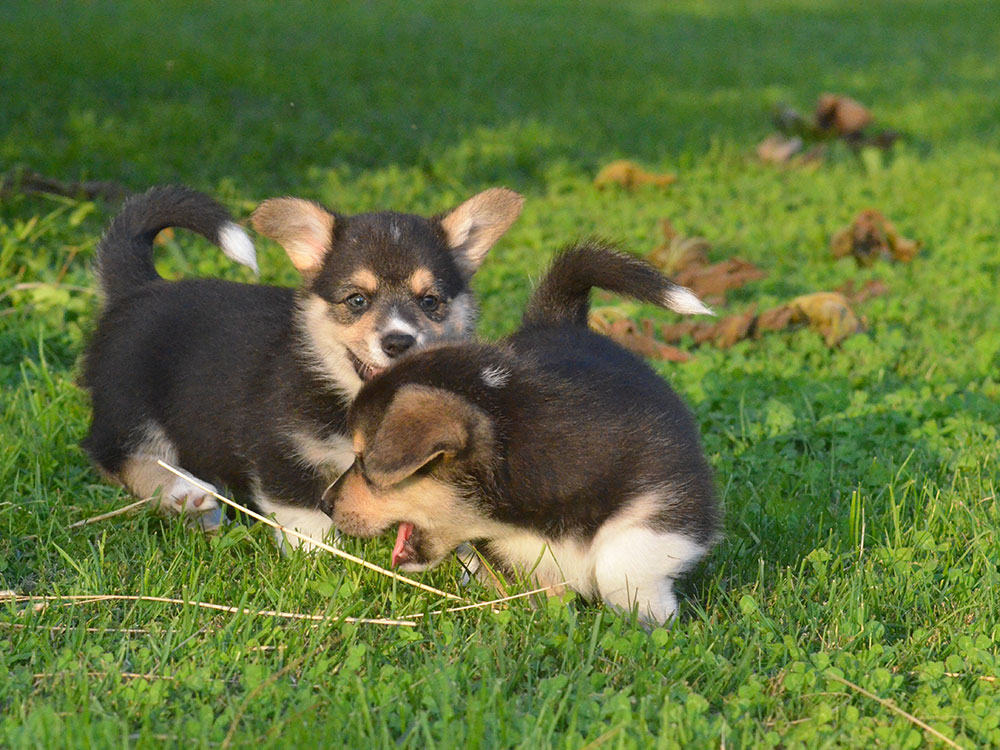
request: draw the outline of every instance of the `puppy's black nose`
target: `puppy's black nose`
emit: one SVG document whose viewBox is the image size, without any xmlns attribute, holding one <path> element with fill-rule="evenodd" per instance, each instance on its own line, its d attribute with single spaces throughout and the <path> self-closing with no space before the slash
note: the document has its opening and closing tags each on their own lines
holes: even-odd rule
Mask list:
<svg viewBox="0 0 1000 750">
<path fill-rule="evenodd" d="M 386 355 L 393 358 L 400 355 L 412 346 L 416 341 L 415 337 L 409 334 L 397 332 L 393 332 L 382 337 L 381 342 L 382 348 Z"/>
</svg>

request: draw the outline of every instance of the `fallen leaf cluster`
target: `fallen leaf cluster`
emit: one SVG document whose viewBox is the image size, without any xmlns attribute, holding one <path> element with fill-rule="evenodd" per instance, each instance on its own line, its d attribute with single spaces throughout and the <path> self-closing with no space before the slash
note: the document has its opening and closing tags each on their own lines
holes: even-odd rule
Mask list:
<svg viewBox="0 0 1000 750">
<path fill-rule="evenodd" d="M 643 185 L 651 185 L 659 187 L 667 187 L 676 180 L 676 175 L 672 173 L 666 173 L 658 174 L 647 171 L 634 162 L 626 160 L 616 160 L 603 167 L 594 179 L 594 186 L 601 190 L 609 185 L 619 185 L 630 190 Z"/>
<path fill-rule="evenodd" d="M 684 321 L 672 324 L 660 324 L 649 317 L 634 321 L 616 307 L 599 307 L 591 312 L 589 322 L 593 329 L 608 336 L 633 352 L 650 359 L 684 362 L 692 358 L 690 353 L 673 345 L 689 335 L 696 345 L 711 344 L 719 348 L 727 348 L 745 339 L 759 339 L 765 334 L 807 325 L 822 335 L 827 346 L 834 348 L 849 337 L 866 329 L 865 322 L 853 311 L 853 306 L 888 292 L 887 286 L 880 280 L 869 280 L 858 290 L 850 280 L 835 291 L 814 293 L 800 296 L 783 305 L 760 312 L 754 306 L 742 313 L 731 315 L 716 321 Z"/>
<path fill-rule="evenodd" d="M 719 304 L 725 301 L 725 293 L 729 290 L 739 288 L 752 281 L 764 278 L 766 273 L 744 259 L 735 257 L 713 264 L 708 264 L 708 251 L 711 247 L 710 243 L 703 237 L 686 237 L 678 233 L 667 218 L 660 222 L 665 241 L 653 250 L 648 257 L 649 261 L 672 277 L 676 282 L 688 288 L 709 304 Z"/>
<path fill-rule="evenodd" d="M 592 329 L 607 336 L 634 353 L 650 359 L 677 362 L 686 362 L 694 356 L 685 350 L 666 344 L 655 337 L 655 323 L 650 319 L 643 319 L 637 322 L 631 319 L 623 312 L 613 307 L 600 307 L 592 310 L 589 317 L 589 324 Z"/>
<path fill-rule="evenodd" d="M 826 141 L 841 140 L 854 150 L 866 147 L 889 149 L 898 138 L 898 133 L 888 130 L 873 132 L 868 129 L 873 122 L 872 114 L 863 104 L 847 96 L 825 93 L 820 96 L 810 118 L 789 106 L 783 105 L 774 114 L 773 121 L 779 132 L 769 136 L 757 146 L 757 157 L 765 162 L 798 165 L 818 164 L 824 158 Z M 806 151 L 807 144 L 814 144 Z"/>
<path fill-rule="evenodd" d="M 870 266 L 882 258 L 906 262 L 911 261 L 919 250 L 921 243 L 901 236 L 891 222 L 875 209 L 868 209 L 861 212 L 849 226 L 835 233 L 830 242 L 832 254 L 837 259 L 851 255 L 859 266 Z"/>
<path fill-rule="evenodd" d="M 754 306 L 743 313 L 725 317 L 715 323 L 705 322 L 684 322 L 662 326 L 660 332 L 665 342 L 676 342 L 689 334 L 696 344 L 710 343 L 720 348 L 727 348 L 744 339 L 759 339 L 766 333 L 785 330 L 801 324 L 807 324 L 822 335 L 827 346 L 834 347 L 850 336 L 865 329 L 864 324 L 854 312 L 845 296 L 837 292 L 818 292 L 797 297 L 789 303 L 758 313 Z"/>
</svg>

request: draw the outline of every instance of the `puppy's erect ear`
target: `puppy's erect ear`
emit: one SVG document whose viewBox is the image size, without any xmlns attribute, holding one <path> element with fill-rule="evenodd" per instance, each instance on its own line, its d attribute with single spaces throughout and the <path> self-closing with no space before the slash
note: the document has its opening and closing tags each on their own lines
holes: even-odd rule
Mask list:
<svg viewBox="0 0 1000 750">
<path fill-rule="evenodd" d="M 388 488 L 402 481 L 439 456 L 444 456 L 446 460 L 464 452 L 483 446 L 492 433 L 489 418 L 478 407 L 450 391 L 421 385 L 409 385 L 400 389 L 386 410 L 373 438 L 368 441 L 364 456 L 364 471 L 369 480 L 380 488 Z"/>
<path fill-rule="evenodd" d="M 470 277 L 478 269 L 487 252 L 520 215 L 524 199 L 520 194 L 505 188 L 491 188 L 472 197 L 442 216 L 439 221 L 446 234 L 448 243 L 463 271 Z"/>
<path fill-rule="evenodd" d="M 252 225 L 257 232 L 276 241 L 282 245 L 297 270 L 306 278 L 314 274 L 321 268 L 325 255 L 330 251 L 335 220 L 334 215 L 316 203 L 299 198 L 277 198 L 264 201 L 254 212 L 251 219 Z"/>
</svg>

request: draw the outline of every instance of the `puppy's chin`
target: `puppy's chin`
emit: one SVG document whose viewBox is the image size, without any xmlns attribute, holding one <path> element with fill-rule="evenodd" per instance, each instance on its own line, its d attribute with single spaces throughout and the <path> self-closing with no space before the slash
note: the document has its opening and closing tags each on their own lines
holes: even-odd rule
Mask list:
<svg viewBox="0 0 1000 750">
<path fill-rule="evenodd" d="M 348 348 L 345 347 L 349 359 L 358 377 L 364 382 L 368 382 L 387 369 L 387 365 L 375 365 L 366 360 L 363 360 Z"/>
<path fill-rule="evenodd" d="M 397 540 L 392 552 L 392 564 L 400 570 L 410 572 L 417 572 L 427 570 L 437 565 L 447 554 L 447 550 L 440 553 L 429 538 L 426 531 L 415 526 L 409 522 L 400 522 L 397 532 Z"/>
</svg>

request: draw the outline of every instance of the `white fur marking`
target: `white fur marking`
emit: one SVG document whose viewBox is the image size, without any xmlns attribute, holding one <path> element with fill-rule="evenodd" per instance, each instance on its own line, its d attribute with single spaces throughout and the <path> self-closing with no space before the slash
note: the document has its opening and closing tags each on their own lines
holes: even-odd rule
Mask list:
<svg viewBox="0 0 1000 750">
<path fill-rule="evenodd" d="M 637 526 L 625 529 L 595 545 L 595 574 L 598 590 L 603 600 L 613 607 L 627 611 L 638 604 L 638 617 L 645 623 L 664 623 L 676 614 L 677 602 L 673 590 L 673 580 L 702 556 L 706 549 L 683 535 Z"/>
<path fill-rule="evenodd" d="M 482 370 L 481 375 L 482 380 L 487 386 L 495 388 L 500 388 L 506 385 L 511 376 L 511 372 L 505 368 L 498 365 L 492 365 Z"/>
<path fill-rule="evenodd" d="M 570 538 L 549 540 L 534 532 L 518 530 L 490 539 L 490 550 L 533 578 L 541 586 L 551 586 L 566 582 L 569 587 L 587 597 L 598 595 L 610 606 L 626 611 L 638 604 L 638 617 L 646 624 L 667 622 L 676 612 L 677 604 L 672 581 L 704 555 L 706 548 L 679 533 L 658 531 L 648 525 L 653 513 L 667 501 L 663 491 L 653 491 L 630 500 L 625 508 L 602 525 L 590 542 Z"/>
<path fill-rule="evenodd" d="M 255 501 L 262 515 L 272 516 L 276 522 L 285 527 L 299 532 L 320 541 L 325 541 L 333 528 L 333 522 L 327 514 L 320 510 L 304 508 L 276 503 L 264 497 L 258 492 L 255 497 Z M 291 549 L 301 548 L 307 551 L 314 551 L 318 548 L 311 543 L 292 536 L 287 536 L 279 530 L 274 530 L 276 541 L 283 554 L 288 554 Z"/>
<path fill-rule="evenodd" d="M 393 218 L 390 223 L 390 234 L 393 241 L 398 242 L 401 240 L 401 230 L 395 218 Z"/>
<path fill-rule="evenodd" d="M 670 309 L 682 314 L 694 314 L 715 315 L 715 313 L 708 307 L 690 290 L 684 287 L 675 287 L 664 294 L 662 304 Z"/>
<path fill-rule="evenodd" d="M 219 244 L 224 254 L 231 259 L 252 269 L 256 275 L 259 271 L 254 244 L 244 229 L 233 222 L 228 222 L 219 230 Z"/>
</svg>

